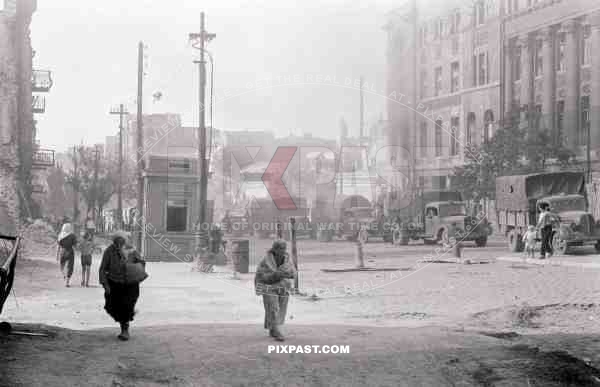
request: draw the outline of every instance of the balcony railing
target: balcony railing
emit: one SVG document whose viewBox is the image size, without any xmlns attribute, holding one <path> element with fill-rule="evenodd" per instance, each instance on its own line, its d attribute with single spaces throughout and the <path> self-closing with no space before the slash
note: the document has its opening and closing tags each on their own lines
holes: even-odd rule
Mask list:
<svg viewBox="0 0 600 387">
<path fill-rule="evenodd" d="M 51 71 L 45 70 L 33 70 L 32 75 L 32 92 L 49 92 L 53 84 L 52 76 Z"/>
<path fill-rule="evenodd" d="M 35 95 L 34 97 L 33 95 L 32 106 L 32 110 L 34 114 L 41 114 L 45 113 L 45 97 L 37 95 Z"/>
<path fill-rule="evenodd" d="M 33 167 L 53 167 L 55 164 L 55 150 L 39 149 L 34 151 L 33 156 Z"/>
</svg>

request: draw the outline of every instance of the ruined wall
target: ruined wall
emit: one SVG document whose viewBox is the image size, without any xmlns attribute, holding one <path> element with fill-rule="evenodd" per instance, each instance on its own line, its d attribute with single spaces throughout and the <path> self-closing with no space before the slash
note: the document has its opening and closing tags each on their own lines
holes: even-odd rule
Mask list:
<svg viewBox="0 0 600 387">
<path fill-rule="evenodd" d="M 8 12 L 0 12 L 0 200 L 6 204 L 10 220 L 0 219 L 0 222 L 18 225 L 20 212 L 20 205 L 18 192 L 18 160 L 17 116 L 18 84 L 17 59 L 15 53 L 15 17 Z"/>
</svg>

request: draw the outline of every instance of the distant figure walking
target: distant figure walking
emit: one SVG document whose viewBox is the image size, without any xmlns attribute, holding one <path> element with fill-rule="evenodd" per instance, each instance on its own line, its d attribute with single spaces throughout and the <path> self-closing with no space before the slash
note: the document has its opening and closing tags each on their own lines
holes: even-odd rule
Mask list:
<svg viewBox="0 0 600 387">
<path fill-rule="evenodd" d="M 70 279 L 73 273 L 75 256 L 74 248 L 77 243 L 77 238 L 74 233 L 73 225 L 70 223 L 65 223 L 62 227 L 61 231 L 58 237 L 57 261 L 60 263 L 61 270 L 66 287 L 70 287 Z"/>
<path fill-rule="evenodd" d="M 118 231 L 113 236 L 113 242 L 104 252 L 99 272 L 99 281 L 105 289 L 105 310 L 114 320 L 120 324 L 121 332 L 117 337 L 124 341 L 129 339 L 129 324 L 134 318 L 136 304 L 139 297 L 140 289 L 139 284 L 148 276 L 145 272 L 145 262 L 141 257 L 138 252 L 128 246 L 129 234 L 123 231 Z"/>
<path fill-rule="evenodd" d="M 82 276 L 81 287 L 89 287 L 89 281 L 91 269 L 92 261 L 92 256 L 95 246 L 93 237 L 92 233 L 88 231 L 84 235 L 79 247 L 81 251 L 81 256 Z"/>
<path fill-rule="evenodd" d="M 284 341 L 284 337 L 280 330 L 280 326 L 284 324 L 289 298 L 290 289 L 293 287 L 292 279 L 296 277 L 296 271 L 286 251 L 287 245 L 285 241 L 281 240 L 276 240 L 267 254 L 259 264 L 257 268 L 255 279 L 255 287 L 257 295 L 262 295 L 265 312 L 264 328 L 269 330 L 269 335 L 279 341 Z"/>
</svg>

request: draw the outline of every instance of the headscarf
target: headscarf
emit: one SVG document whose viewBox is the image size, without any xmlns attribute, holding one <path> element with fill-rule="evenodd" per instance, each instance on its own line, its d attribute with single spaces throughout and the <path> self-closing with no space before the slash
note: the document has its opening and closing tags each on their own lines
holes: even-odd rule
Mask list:
<svg viewBox="0 0 600 387">
<path fill-rule="evenodd" d="M 117 230 L 119 231 L 114 232 L 112 236 L 112 241 L 114 242 L 117 238 L 121 238 L 125 240 L 127 242 L 130 236 L 131 235 L 127 232 L 122 230 Z"/>
<path fill-rule="evenodd" d="M 62 241 L 64 239 L 70 235 L 74 234 L 74 232 L 73 225 L 70 223 L 64 223 L 58 237 L 58 242 Z"/>
<path fill-rule="evenodd" d="M 256 269 L 255 284 L 256 295 L 276 293 L 284 289 L 288 289 L 292 287 L 291 279 L 297 274 L 294 266 L 285 250 L 287 243 L 282 240 L 278 240 L 273 243 L 272 248 L 261 261 Z M 264 279 L 276 272 L 280 272 L 290 278 L 285 278 L 274 284 L 267 284 Z M 277 263 L 273 251 L 279 249 L 283 254 L 283 261 L 279 266 Z"/>
</svg>

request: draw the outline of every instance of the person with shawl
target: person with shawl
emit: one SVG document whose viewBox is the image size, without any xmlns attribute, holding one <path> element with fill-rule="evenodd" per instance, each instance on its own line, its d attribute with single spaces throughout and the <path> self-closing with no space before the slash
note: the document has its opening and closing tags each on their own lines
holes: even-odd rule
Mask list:
<svg viewBox="0 0 600 387">
<path fill-rule="evenodd" d="M 137 251 L 128 245 L 129 234 L 123 231 L 118 231 L 113 236 L 113 243 L 105 249 L 99 271 L 99 281 L 105 289 L 105 310 L 114 320 L 120 324 L 121 332 L 118 336 L 119 339 L 125 341 L 129 339 L 129 323 L 133 320 L 135 312 L 135 306 L 139 297 L 140 289 L 139 282 L 131 282 L 128 276 L 127 265 L 131 263 L 141 263 L 144 268 L 146 264 Z"/>
<path fill-rule="evenodd" d="M 61 231 L 58 237 L 57 261 L 60 263 L 61 270 L 66 287 L 70 287 L 70 279 L 73 273 L 75 257 L 74 248 L 77 243 L 77 238 L 74 232 L 73 225 L 70 223 L 65 223 L 62 227 Z"/>
<path fill-rule="evenodd" d="M 256 295 L 262 295 L 265 312 L 264 328 L 268 330 L 271 337 L 278 341 L 284 341 L 284 337 L 280 330 L 281 325 L 283 325 L 287 311 L 290 290 L 293 285 L 292 281 L 296 275 L 296 271 L 286 251 L 287 246 L 285 241 L 278 240 L 273 243 L 272 247 L 259 264 L 256 271 L 255 282 Z"/>
</svg>

